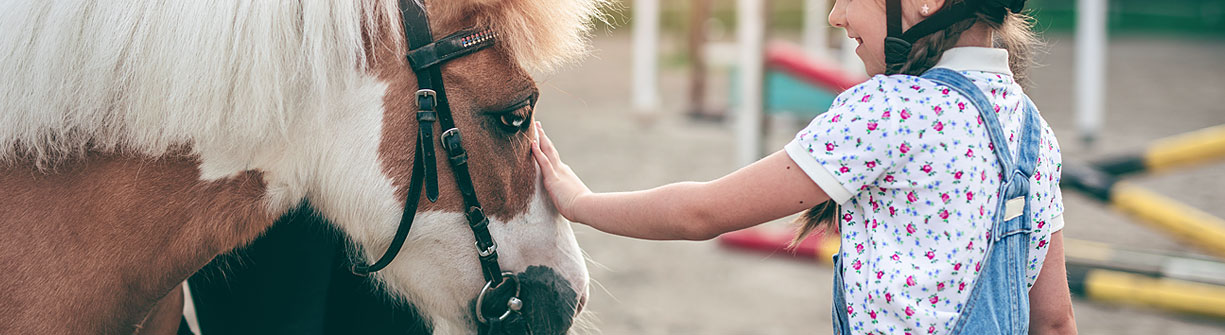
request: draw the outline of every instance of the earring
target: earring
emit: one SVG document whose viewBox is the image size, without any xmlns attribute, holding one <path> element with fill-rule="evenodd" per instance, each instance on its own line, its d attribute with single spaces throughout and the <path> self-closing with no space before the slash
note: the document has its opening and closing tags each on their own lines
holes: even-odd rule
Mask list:
<svg viewBox="0 0 1225 335">
<path fill-rule="evenodd" d="M 923 5 L 921 8 L 921 13 L 924 15 L 928 15 L 930 11 L 930 9 L 928 5 L 927 4 L 923 4 Z"/>
</svg>

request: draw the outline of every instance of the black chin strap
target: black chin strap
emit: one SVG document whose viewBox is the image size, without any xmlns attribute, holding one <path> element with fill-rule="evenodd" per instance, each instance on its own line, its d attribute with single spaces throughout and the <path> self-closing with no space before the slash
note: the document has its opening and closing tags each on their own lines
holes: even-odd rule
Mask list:
<svg viewBox="0 0 1225 335">
<path fill-rule="evenodd" d="M 913 43 L 921 38 L 944 29 L 958 22 L 972 17 L 979 11 L 985 12 L 1001 23 L 1008 12 L 1018 13 L 1024 8 L 1025 0 L 967 0 L 948 5 L 906 30 L 902 31 L 902 21 L 901 0 L 886 0 L 887 36 L 884 41 L 885 60 L 888 65 L 901 64 L 906 63 L 910 55 Z"/>
<path fill-rule="evenodd" d="M 489 29 L 464 29 L 435 41 L 429 27 L 427 14 L 422 3 L 414 0 L 400 0 L 399 4 L 409 52 L 406 57 L 417 78 L 418 86 L 416 94 L 418 109 L 416 114 L 419 127 L 409 188 L 399 225 L 391 244 L 382 256 L 371 266 L 354 266 L 354 273 L 366 274 L 381 270 L 391 263 L 402 248 L 415 216 L 422 191 L 431 203 L 438 199 L 437 171 L 434 144 L 434 122 L 438 123 L 443 132 L 440 139 L 464 204 L 464 214 L 473 233 L 478 258 L 486 284 L 478 294 L 475 312 L 482 333 L 504 332 L 531 333 L 519 312 L 524 302 L 518 298 L 520 287 L 518 280 L 512 273 L 502 271 L 498 262 L 497 246 L 488 229 L 489 221 L 477 197 L 469 170 L 468 155 L 463 146 L 461 132 L 455 125 L 447 98 L 440 67 L 443 63 L 472 53 L 493 45 L 496 35 Z"/>
</svg>

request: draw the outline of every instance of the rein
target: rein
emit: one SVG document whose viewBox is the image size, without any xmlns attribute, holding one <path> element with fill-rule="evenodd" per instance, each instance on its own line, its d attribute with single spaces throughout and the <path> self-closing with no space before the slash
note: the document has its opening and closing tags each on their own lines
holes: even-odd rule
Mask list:
<svg viewBox="0 0 1225 335">
<path fill-rule="evenodd" d="M 402 248 L 415 216 L 423 189 L 426 197 L 431 202 L 435 202 L 439 196 L 434 140 L 434 122 L 443 130 L 440 139 L 464 204 L 466 218 L 473 233 L 477 254 L 486 283 L 478 295 L 474 309 L 480 332 L 484 334 L 509 333 L 531 333 L 520 312 L 524 303 L 519 299 L 520 283 L 511 272 L 503 272 L 499 265 L 497 246 L 488 229 L 488 220 L 477 197 L 468 166 L 468 155 L 463 146 L 460 130 L 454 124 L 441 73 L 441 65 L 446 62 L 478 51 L 494 44 L 497 35 L 488 29 L 467 28 L 434 41 L 424 4 L 414 0 L 400 0 L 399 4 L 408 50 L 406 57 L 417 78 L 418 88 L 415 94 L 418 106 L 417 117 L 419 128 L 413 163 L 412 175 L 404 208 L 394 239 L 384 254 L 372 265 L 355 265 L 353 272 L 362 275 L 379 271 L 391 263 Z"/>
</svg>

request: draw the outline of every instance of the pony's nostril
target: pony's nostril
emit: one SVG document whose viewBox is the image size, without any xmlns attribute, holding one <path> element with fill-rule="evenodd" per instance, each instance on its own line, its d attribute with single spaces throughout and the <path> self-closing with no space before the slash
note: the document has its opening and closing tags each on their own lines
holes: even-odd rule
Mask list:
<svg viewBox="0 0 1225 335">
<path fill-rule="evenodd" d="M 588 298 L 588 294 L 584 293 L 580 298 L 578 302 L 576 307 L 575 316 L 581 314 L 584 308 Z"/>
<path fill-rule="evenodd" d="M 553 269 L 545 266 L 530 266 L 517 276 L 522 284 L 520 297 L 524 303 L 524 312 L 535 333 L 558 334 L 565 333 L 570 327 L 574 317 L 585 299 L 573 287 L 570 282 Z"/>
</svg>

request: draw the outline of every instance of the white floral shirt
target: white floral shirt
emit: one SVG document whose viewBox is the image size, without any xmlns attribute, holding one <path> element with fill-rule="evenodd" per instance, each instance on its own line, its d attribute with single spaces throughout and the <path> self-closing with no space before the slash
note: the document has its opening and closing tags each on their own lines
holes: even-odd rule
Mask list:
<svg viewBox="0 0 1225 335">
<path fill-rule="evenodd" d="M 877 76 L 840 94 L 827 113 L 819 115 L 784 150 L 832 199 L 841 204 L 841 252 L 847 309 L 852 332 L 859 334 L 944 334 L 950 331 L 969 296 L 984 258 L 1002 176 L 985 127 L 971 101 L 946 87 L 918 77 L 905 75 Z M 1011 151 L 1016 154 L 1022 122 L 1023 92 L 1010 73 L 1005 49 L 957 48 L 947 51 L 937 66 L 953 69 L 968 77 L 986 94 L 1000 120 Z M 1031 207 L 1034 217 L 1027 277 L 1032 287 L 1043 264 L 1050 235 L 1062 228 L 1062 200 L 1058 184 L 1061 166 L 1060 149 L 1050 128 L 1043 119 L 1038 161 L 1031 185 Z"/>
</svg>

